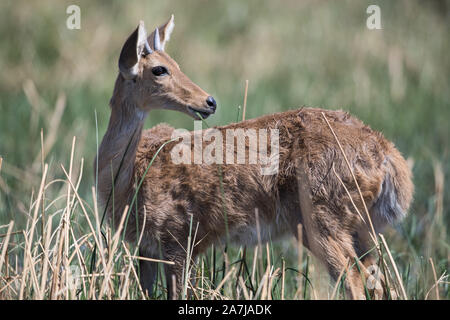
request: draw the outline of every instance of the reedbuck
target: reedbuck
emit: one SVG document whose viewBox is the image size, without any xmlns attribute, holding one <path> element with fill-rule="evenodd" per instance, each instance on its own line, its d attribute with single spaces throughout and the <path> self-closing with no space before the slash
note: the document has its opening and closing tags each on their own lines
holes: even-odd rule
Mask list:
<svg viewBox="0 0 450 320">
<path fill-rule="evenodd" d="M 412 200 L 413 188 L 410 169 L 402 156 L 392 143 L 346 112 L 307 108 L 278 113 L 214 129 L 224 133 L 229 129 L 278 129 L 278 171 L 270 175 L 260 173 L 262 164 L 208 163 L 174 163 L 170 151 L 179 142 L 171 141 L 174 129 L 163 123 L 143 132 L 144 121 L 152 109 L 178 110 L 196 119 L 206 118 L 216 110 L 216 100 L 190 80 L 164 50 L 174 26 L 173 17 L 148 36 L 142 21 L 126 41 L 120 54 L 118 75 L 110 103 L 112 116 L 98 152 L 98 182 L 100 203 L 106 208 L 109 219 L 117 226 L 121 221 L 126 221 L 125 237 L 129 242 L 137 241 L 142 233 L 139 249 L 140 256 L 174 262 L 165 266 L 169 298 L 177 297 L 183 287 L 183 278 L 190 275 L 183 269 L 186 263 L 186 248 L 190 245 L 193 259 L 213 244 L 227 240 L 244 245 L 254 245 L 261 241 L 273 240 L 287 235 L 302 236 L 302 242 L 315 256 L 323 262 L 334 279 L 345 269 L 349 269 L 345 282 L 346 292 L 355 298 L 364 298 L 364 280 L 353 262 L 372 248 L 375 235 L 387 225 L 402 218 L 406 213 Z M 140 259 L 140 275 L 142 287 L 151 294 L 157 271 L 157 263 Z M 364 276 L 368 275 L 367 267 L 374 261 L 368 255 L 361 259 L 359 267 Z M 189 232 L 196 233 L 197 244 L 188 244 Z M 129 216 L 124 220 L 124 213 L 129 205 Z M 215 140 L 226 150 L 225 141 Z"/>
</svg>

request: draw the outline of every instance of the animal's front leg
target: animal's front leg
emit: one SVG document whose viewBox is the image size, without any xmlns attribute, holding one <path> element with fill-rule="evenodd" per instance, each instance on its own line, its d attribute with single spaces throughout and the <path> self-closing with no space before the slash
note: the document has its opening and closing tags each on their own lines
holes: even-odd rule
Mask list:
<svg viewBox="0 0 450 320">
<path fill-rule="evenodd" d="M 151 296 L 153 292 L 153 287 L 154 287 L 157 275 L 157 270 L 158 266 L 157 263 L 144 260 L 140 260 L 139 263 L 140 280 L 141 286 L 143 290 L 146 295 Z M 142 257 L 151 258 L 155 258 L 149 254 L 146 250 L 140 249 L 139 252 Z"/>
</svg>

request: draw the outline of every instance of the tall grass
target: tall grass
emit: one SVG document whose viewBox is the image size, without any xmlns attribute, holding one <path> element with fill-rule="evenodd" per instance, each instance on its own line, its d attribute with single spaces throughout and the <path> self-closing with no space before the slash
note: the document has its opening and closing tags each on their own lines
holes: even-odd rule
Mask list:
<svg viewBox="0 0 450 320">
<path fill-rule="evenodd" d="M 73 176 L 76 140 L 74 136 L 68 170 L 61 164 L 65 179 L 47 181 L 48 165 L 42 161 L 43 170 L 40 185 L 36 195 L 32 193 L 28 215 L 29 219 L 24 230 L 13 232 L 14 221 L 0 227 L 6 229 L 0 248 L 0 299 L 155 299 L 168 298 L 167 283 L 164 278 L 164 272 L 160 272 L 153 292 L 144 292 L 139 283 L 139 260 L 152 261 L 161 265 L 174 263 L 169 261 L 141 257 L 137 255 L 145 227 L 145 219 L 134 244 L 124 242 L 123 233 L 132 204 L 126 206 L 116 230 L 104 225 L 97 206 L 96 189 L 92 187 L 92 208 L 78 194 L 84 161 L 80 160 L 78 177 Z M 333 288 L 322 280 L 313 279 L 313 273 L 319 272 L 310 263 L 310 255 L 303 259 L 303 248 L 300 241 L 296 243 L 298 264 L 291 267 L 286 265 L 285 259 L 277 260 L 274 256 L 274 251 L 279 250 L 272 242 L 261 244 L 258 212 L 256 212 L 256 226 L 258 234 L 258 245 L 254 248 L 253 257 L 247 257 L 246 248 L 241 247 L 237 250 L 228 250 L 228 244 L 221 248 L 221 254 L 217 260 L 215 246 L 209 252 L 215 257 L 208 259 L 208 254 L 192 260 L 192 252 L 195 245 L 198 225 L 193 230 L 192 217 L 187 243 L 182 295 L 170 298 L 195 299 L 327 299 L 346 298 L 343 283 L 349 271 L 355 266 L 359 267 L 359 260 L 347 261 Z M 366 207 L 364 218 L 355 206 L 357 212 L 366 223 L 382 266 L 383 274 L 373 274 L 377 278 L 382 276 L 388 288 L 388 299 L 431 298 L 440 299 L 442 290 L 444 297 L 448 297 L 448 276 L 445 271 L 437 276 L 433 258 L 429 257 L 432 278 L 425 271 L 414 278 L 416 282 L 422 282 L 422 291 L 406 292 L 403 281 L 410 279 L 409 268 L 406 275 L 400 273 L 383 234 L 376 235 Z M 44 204 L 45 193 L 56 183 L 64 184 L 66 188 L 59 188 L 62 195 L 54 200 L 51 204 L 60 208 L 54 214 L 46 212 L 52 207 Z M 322 114 L 345 159 L 346 155 L 326 116 Z M 73 214 L 77 209 L 83 213 L 83 221 L 76 221 Z M 381 297 L 366 289 L 366 299 Z M 88 225 L 88 230 L 81 229 L 79 225 Z M 333 167 L 334 173 L 345 186 Z M 153 158 L 146 171 L 151 169 Z M 302 199 L 302 203 L 307 203 L 309 199 Z M 301 239 L 301 225 L 298 238 Z M 294 276 L 287 273 L 294 270 Z M 308 212 L 303 206 L 301 211 Z M 361 273 L 365 282 L 366 275 Z M 359 190 L 355 176 L 354 181 Z"/>
</svg>

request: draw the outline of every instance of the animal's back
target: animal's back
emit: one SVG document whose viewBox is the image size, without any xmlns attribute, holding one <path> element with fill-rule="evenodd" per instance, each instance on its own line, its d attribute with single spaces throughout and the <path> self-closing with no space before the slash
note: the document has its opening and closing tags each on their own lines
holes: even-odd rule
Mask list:
<svg viewBox="0 0 450 320">
<path fill-rule="evenodd" d="M 254 207 L 258 207 L 261 219 L 270 222 L 278 222 L 272 226 L 272 233 L 293 223 L 295 214 L 299 214 L 296 163 L 300 159 L 305 165 L 313 203 L 324 203 L 340 212 L 343 225 L 353 225 L 359 219 L 351 205 L 348 195 L 337 176 L 342 180 L 358 207 L 362 210 L 362 204 L 351 174 L 336 141 L 323 117 L 323 112 L 335 132 L 354 171 L 375 225 L 380 229 L 387 223 L 402 217 L 409 207 L 412 196 L 411 174 L 406 162 L 391 142 L 385 139 L 381 133 L 374 131 L 346 112 L 307 108 L 274 114 L 216 128 L 223 132 L 228 129 L 247 128 L 277 128 L 280 133 L 280 159 L 278 173 L 272 176 L 261 176 L 259 165 L 218 164 L 174 164 L 169 153 L 175 142 L 165 146 L 155 160 L 155 166 L 148 171 L 142 192 L 148 211 L 153 211 L 152 219 L 170 225 L 172 229 L 184 228 L 177 222 L 190 212 L 200 221 L 200 231 L 220 235 L 224 230 L 224 215 L 228 215 L 228 223 L 237 230 L 241 238 L 246 226 L 254 226 Z M 146 168 L 160 146 L 170 138 L 174 129 L 166 125 L 159 125 L 143 133 L 136 159 L 137 176 L 142 176 Z"/>
</svg>

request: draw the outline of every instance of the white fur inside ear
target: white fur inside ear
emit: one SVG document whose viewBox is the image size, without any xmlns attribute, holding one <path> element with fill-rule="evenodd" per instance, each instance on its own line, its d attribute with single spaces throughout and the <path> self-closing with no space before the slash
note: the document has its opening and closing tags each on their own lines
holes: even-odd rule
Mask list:
<svg viewBox="0 0 450 320">
<path fill-rule="evenodd" d="M 147 33 L 145 29 L 144 23 L 142 20 L 139 22 L 138 31 L 138 37 L 136 49 L 138 58 L 140 58 L 140 54 L 146 41 L 147 41 Z"/>
<path fill-rule="evenodd" d="M 164 29 L 164 40 L 162 44 L 162 47 L 164 51 L 165 44 L 170 40 L 170 38 L 171 34 L 174 28 L 174 15 L 172 14 L 170 19 L 166 25 L 166 26 Z"/>
</svg>

